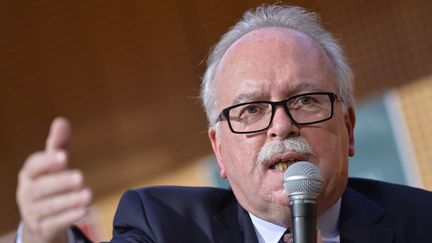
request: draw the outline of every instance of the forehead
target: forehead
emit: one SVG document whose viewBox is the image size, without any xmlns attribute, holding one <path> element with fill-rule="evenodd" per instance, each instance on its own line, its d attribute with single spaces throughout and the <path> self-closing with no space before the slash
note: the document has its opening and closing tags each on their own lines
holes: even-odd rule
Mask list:
<svg viewBox="0 0 432 243">
<path fill-rule="evenodd" d="M 335 91 L 334 75 L 331 63 L 324 51 L 317 43 L 305 34 L 285 28 L 272 27 L 252 31 L 238 40 L 227 50 L 218 67 L 214 78 L 217 105 L 219 109 L 231 105 L 240 97 L 256 97 L 256 99 L 281 99 L 295 92 L 325 90 Z"/>
</svg>

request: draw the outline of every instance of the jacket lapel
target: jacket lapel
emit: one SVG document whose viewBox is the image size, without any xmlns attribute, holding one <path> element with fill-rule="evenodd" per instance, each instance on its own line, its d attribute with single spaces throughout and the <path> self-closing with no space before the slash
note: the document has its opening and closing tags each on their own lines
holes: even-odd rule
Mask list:
<svg viewBox="0 0 432 243">
<path fill-rule="evenodd" d="M 240 204 L 238 204 L 238 215 L 240 228 L 243 233 L 243 242 L 246 243 L 258 243 L 258 241 L 255 229 L 251 219 L 250 216 L 247 211 L 240 206 Z"/>
<path fill-rule="evenodd" d="M 392 243 L 394 238 L 394 232 L 389 228 L 384 225 L 379 223 L 382 219 L 386 217 L 386 211 L 373 202 L 359 193 L 349 188 L 347 188 L 342 197 L 341 213 L 339 223 L 341 243 L 362 243 L 366 242 L 371 243 Z"/>
<path fill-rule="evenodd" d="M 253 224 L 247 211 L 242 208 L 234 198 L 234 202 L 227 207 L 217 212 L 213 217 L 215 227 L 213 229 L 213 239 L 215 243 L 258 243 L 258 241 Z M 237 215 L 237 218 L 232 216 Z"/>
<path fill-rule="evenodd" d="M 342 197 L 341 211 L 340 215 L 339 226 L 341 243 L 393 243 L 394 235 L 393 230 L 380 223 L 386 216 L 385 210 L 361 194 L 347 187 Z M 212 219 L 214 221 L 213 236 L 213 242 L 218 243 L 258 243 L 258 241 L 253 224 L 247 211 L 240 206 L 234 197 L 232 203 L 215 213 Z M 237 220 L 233 220 L 233 215 L 237 215 Z"/>
</svg>

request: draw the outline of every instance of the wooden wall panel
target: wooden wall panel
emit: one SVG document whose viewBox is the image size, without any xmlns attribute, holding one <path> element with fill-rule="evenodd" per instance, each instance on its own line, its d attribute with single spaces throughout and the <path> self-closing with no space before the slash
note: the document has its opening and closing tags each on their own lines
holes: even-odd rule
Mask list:
<svg viewBox="0 0 432 243">
<path fill-rule="evenodd" d="M 206 133 L 206 121 L 197 97 L 207 51 L 246 9 L 252 8 L 265 1 L 197 1 L 133 1 L 97 0 L 93 1 L 1 1 L 0 6 L 0 153 L 1 168 L 0 191 L 3 200 L 0 206 L 0 234 L 14 229 L 19 220 L 15 202 L 16 174 L 29 153 L 43 148 L 50 121 L 57 115 L 67 116 L 72 122 L 74 130 L 71 167 L 82 169 L 97 198 L 108 197 L 111 191 L 123 190 L 134 184 L 153 179 L 182 168 L 211 152 Z M 343 42 L 357 75 L 357 96 L 362 97 L 395 85 L 402 85 L 432 72 L 431 57 L 431 2 L 427 0 L 407 1 L 359 1 L 326 0 L 322 1 L 288 1 L 320 12 L 325 25 Z"/>
</svg>

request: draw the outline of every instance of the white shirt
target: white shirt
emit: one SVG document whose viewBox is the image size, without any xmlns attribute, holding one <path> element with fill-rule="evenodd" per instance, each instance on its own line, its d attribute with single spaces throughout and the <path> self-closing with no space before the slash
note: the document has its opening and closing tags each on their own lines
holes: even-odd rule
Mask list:
<svg viewBox="0 0 432 243">
<path fill-rule="evenodd" d="M 332 207 L 320 215 L 317 220 L 317 227 L 320 232 L 323 243 L 340 243 L 340 237 L 338 229 L 338 222 L 340 211 L 341 199 L 339 199 Z M 259 243 L 277 243 L 282 236 L 285 232 L 287 228 L 264 220 L 253 215 L 254 214 L 249 213 L 256 232 Z"/>
</svg>

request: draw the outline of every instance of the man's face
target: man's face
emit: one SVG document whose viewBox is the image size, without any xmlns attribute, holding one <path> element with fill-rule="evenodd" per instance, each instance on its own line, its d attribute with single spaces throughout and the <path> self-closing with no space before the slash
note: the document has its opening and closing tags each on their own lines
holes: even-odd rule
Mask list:
<svg viewBox="0 0 432 243">
<path fill-rule="evenodd" d="M 323 189 L 318 202 L 319 213 L 328 208 L 340 197 L 346 186 L 348 156 L 354 154 L 353 141 L 354 111 L 350 108 L 343 114 L 341 102 L 336 101 L 333 119 L 312 125 L 294 125 L 282 107 L 277 108 L 270 128 L 262 132 L 249 134 L 235 134 L 231 132 L 226 121 L 220 121 L 218 133 L 215 127 L 209 128 L 209 135 L 221 170 L 220 175 L 228 179 L 233 191 L 241 205 L 252 214 L 275 223 L 288 225 L 289 221 L 289 203 L 288 196 L 283 189 L 283 171 L 277 170 L 274 165 L 279 161 L 293 162 L 299 160 L 306 160 L 313 163 L 319 167 L 324 178 Z M 239 103 L 261 100 L 278 101 L 300 93 L 323 91 L 336 93 L 340 97 L 335 82 L 331 63 L 322 49 L 311 39 L 305 35 L 295 31 L 283 28 L 264 28 L 247 34 L 233 44 L 225 54 L 216 72 L 214 80 L 218 112 L 227 107 Z M 269 161 L 257 164 L 257 155 L 263 146 L 273 141 L 282 141 L 288 138 L 297 138 L 306 141 L 310 146 L 313 153 L 307 154 L 290 151 L 285 151 Z"/>
</svg>

